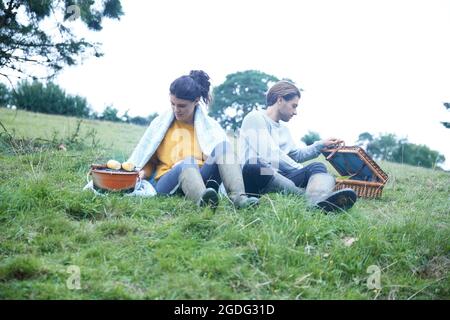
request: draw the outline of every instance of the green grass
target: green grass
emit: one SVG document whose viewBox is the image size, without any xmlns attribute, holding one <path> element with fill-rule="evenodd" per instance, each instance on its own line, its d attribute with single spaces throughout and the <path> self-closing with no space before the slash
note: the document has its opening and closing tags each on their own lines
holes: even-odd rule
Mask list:
<svg viewBox="0 0 450 320">
<path fill-rule="evenodd" d="M 82 192 L 89 164 L 110 158 L 112 153 L 127 153 L 137 141 L 145 128 L 124 125 L 89 122 L 95 128 L 107 148 L 60 151 L 47 150 L 30 154 L 0 154 L 0 298 L 7 299 L 376 299 L 450 299 L 450 293 L 450 214 L 449 198 L 450 175 L 445 172 L 387 163 L 380 163 L 391 178 L 380 200 L 361 200 L 346 214 L 326 215 L 318 211 L 308 211 L 302 198 L 272 194 L 263 197 L 257 209 L 236 211 L 224 198 L 216 212 L 198 208 L 179 197 L 129 198 L 116 195 L 97 197 L 89 192 Z M 52 134 L 53 128 L 63 132 L 67 125 L 77 123 L 73 119 L 19 112 L 13 121 L 13 111 L 0 109 L 0 119 L 10 129 L 15 128 L 17 133 L 39 135 Z M 381 290 L 367 289 L 367 267 L 377 265 L 381 270 Z M 66 271 L 71 265 L 79 266 L 81 274 L 81 290 L 69 290 L 66 284 L 71 274 Z M 358 239 L 349 247 L 343 242 L 349 238 Z M 125 131 L 129 137 L 121 137 Z"/>
<path fill-rule="evenodd" d="M 70 136 L 75 130 L 80 119 L 69 117 L 28 112 L 21 110 L 13 110 L 4 108 L 0 108 L 0 120 L 9 130 L 14 132 L 17 136 L 33 138 L 38 137 L 46 139 L 52 139 L 55 134 L 60 138 L 64 138 Z M 129 124 L 82 119 L 80 136 L 84 137 L 94 130 L 101 141 L 105 149 L 113 152 L 120 157 L 125 158 L 129 155 L 146 129 L 146 127 Z"/>
</svg>

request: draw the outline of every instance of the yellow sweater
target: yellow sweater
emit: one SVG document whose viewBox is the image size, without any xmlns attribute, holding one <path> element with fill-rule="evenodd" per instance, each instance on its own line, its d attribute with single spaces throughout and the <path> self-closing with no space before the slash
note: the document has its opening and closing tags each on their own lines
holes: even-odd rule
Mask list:
<svg viewBox="0 0 450 320">
<path fill-rule="evenodd" d="M 205 157 L 202 152 L 196 136 L 194 126 L 174 119 L 174 121 L 168 130 L 163 140 L 159 146 L 152 160 L 148 163 L 144 169 L 147 177 L 149 177 L 153 168 L 156 167 L 156 171 L 155 178 L 156 180 L 169 171 L 174 165 L 188 157 L 192 156 L 196 159 L 199 166 L 204 165 Z"/>
</svg>

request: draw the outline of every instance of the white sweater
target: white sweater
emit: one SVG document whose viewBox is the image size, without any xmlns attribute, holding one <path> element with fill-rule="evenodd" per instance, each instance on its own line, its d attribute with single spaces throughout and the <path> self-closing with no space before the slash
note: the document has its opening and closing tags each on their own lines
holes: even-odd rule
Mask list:
<svg viewBox="0 0 450 320">
<path fill-rule="evenodd" d="M 259 158 L 267 162 L 274 168 L 281 172 L 286 173 L 303 167 L 300 163 L 315 158 L 320 155 L 321 150 L 324 146 L 321 140 L 308 147 L 300 148 L 294 142 L 288 128 L 284 124 L 275 122 L 265 114 L 265 110 L 252 110 L 243 120 L 240 135 L 242 149 L 244 157 L 243 161 L 245 162 L 255 158 Z"/>
</svg>

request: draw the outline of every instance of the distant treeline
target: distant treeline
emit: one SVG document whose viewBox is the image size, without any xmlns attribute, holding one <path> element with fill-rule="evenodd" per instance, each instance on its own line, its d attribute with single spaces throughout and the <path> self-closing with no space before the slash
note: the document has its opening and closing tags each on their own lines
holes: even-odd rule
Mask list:
<svg viewBox="0 0 450 320">
<path fill-rule="evenodd" d="M 75 95 L 70 95 L 57 85 L 50 82 L 46 84 L 37 81 L 31 82 L 24 81 L 18 84 L 16 90 L 11 90 L 0 82 L 0 106 L 15 106 L 16 108 L 35 112 L 54 114 L 109 121 L 129 123 L 145 126 L 149 124 L 158 114 L 152 114 L 147 117 L 130 117 L 127 110 L 122 116 L 118 116 L 118 110 L 112 106 L 108 106 L 100 114 L 92 110 L 87 102 L 86 98 Z M 437 151 L 432 150 L 428 147 L 424 145 L 418 145 L 408 142 L 407 139 L 399 138 L 392 134 L 381 134 L 376 136 L 367 132 L 360 134 L 357 144 L 364 147 L 369 154 L 376 160 L 383 160 L 400 163 L 429 168 L 441 168 L 438 166 L 445 162 L 445 157 Z M 309 132 L 301 139 L 305 144 L 309 145 L 321 139 L 318 133 L 314 132 Z M 225 128 L 226 123 L 219 121 Z M 239 126 L 240 122 L 234 125 Z"/>
<path fill-rule="evenodd" d="M 0 82 L 0 107 L 15 107 L 19 109 L 40 113 L 53 114 L 108 121 L 130 123 L 145 126 L 149 124 L 156 116 L 156 114 L 152 114 L 147 117 L 138 116 L 134 117 L 129 116 L 127 111 L 121 116 L 118 115 L 119 111 L 112 106 L 106 107 L 102 113 L 95 112 L 89 105 L 87 99 L 81 96 L 68 94 L 60 87 L 56 84 L 49 82 L 45 84 L 38 81 L 29 82 L 23 81 L 18 84 L 14 91 Z"/>
</svg>

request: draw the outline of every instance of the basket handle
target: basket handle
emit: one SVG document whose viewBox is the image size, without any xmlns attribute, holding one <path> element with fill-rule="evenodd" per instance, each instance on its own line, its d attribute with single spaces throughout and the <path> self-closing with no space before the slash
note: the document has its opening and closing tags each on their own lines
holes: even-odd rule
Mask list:
<svg viewBox="0 0 450 320">
<path fill-rule="evenodd" d="M 345 147 L 345 143 L 346 142 L 342 141 L 337 144 L 336 144 L 334 149 L 329 156 L 326 157 L 326 160 L 329 161 L 338 151 L 344 147 Z"/>
</svg>

